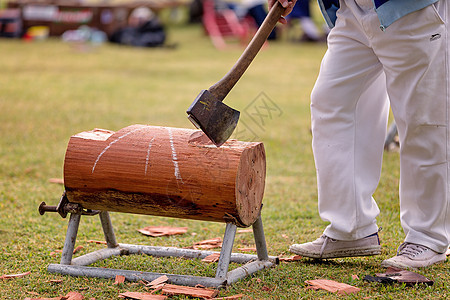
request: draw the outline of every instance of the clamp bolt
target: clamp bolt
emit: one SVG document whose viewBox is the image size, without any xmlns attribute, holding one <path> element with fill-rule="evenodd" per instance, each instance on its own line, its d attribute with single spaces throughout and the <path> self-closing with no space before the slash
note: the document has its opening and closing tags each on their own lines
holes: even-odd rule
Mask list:
<svg viewBox="0 0 450 300">
<path fill-rule="evenodd" d="M 58 206 L 52 206 L 48 205 L 47 206 L 45 202 L 42 202 L 39 207 L 39 211 L 40 215 L 44 215 L 45 212 L 58 212 L 57 207 Z"/>
</svg>

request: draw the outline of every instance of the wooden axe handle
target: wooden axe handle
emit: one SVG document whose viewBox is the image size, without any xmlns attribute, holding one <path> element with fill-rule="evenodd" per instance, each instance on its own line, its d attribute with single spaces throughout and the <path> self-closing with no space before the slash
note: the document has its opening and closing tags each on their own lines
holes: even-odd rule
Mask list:
<svg viewBox="0 0 450 300">
<path fill-rule="evenodd" d="M 285 10 L 279 2 L 277 1 L 268 14 L 260 27 L 238 60 L 229 72 L 220 80 L 209 88 L 208 91 L 215 96 L 218 100 L 222 101 L 242 76 L 257 54 L 267 39 Z"/>
</svg>

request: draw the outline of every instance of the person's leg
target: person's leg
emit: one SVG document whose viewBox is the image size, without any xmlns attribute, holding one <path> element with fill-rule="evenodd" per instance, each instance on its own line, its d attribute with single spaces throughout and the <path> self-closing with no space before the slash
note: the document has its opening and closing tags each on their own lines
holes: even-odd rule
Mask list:
<svg viewBox="0 0 450 300">
<path fill-rule="evenodd" d="M 303 41 L 311 41 L 316 42 L 321 40 L 322 38 L 319 30 L 313 20 L 309 17 L 301 17 L 299 20 L 302 29 L 304 33 L 300 40 Z"/>
<path fill-rule="evenodd" d="M 378 58 L 374 54 L 364 33 L 355 23 L 354 11 L 346 6 L 343 2 L 336 27 L 331 31 L 329 38 L 329 49 L 322 63 L 321 70 L 312 94 L 311 105 L 313 140 L 313 148 L 317 171 L 318 183 L 319 211 L 321 218 L 331 223 L 324 232 L 329 237 L 340 240 L 352 240 L 359 239 L 374 233 L 378 230 L 374 220 L 379 213 L 378 207 L 372 197 L 379 181 L 383 150 L 383 143 L 387 127 L 388 105 L 384 77 Z"/>
<path fill-rule="evenodd" d="M 394 263 L 398 260 L 413 267 L 425 266 L 445 259 L 445 254 L 435 255 L 437 253 L 444 253 L 448 247 L 450 231 L 449 164 L 449 116 L 450 112 L 449 103 L 449 59 L 448 20 L 450 13 L 449 1 L 441 1 L 436 4 L 406 16 L 392 24 L 385 32 L 380 34 L 380 39 L 374 42 L 374 48 L 384 66 L 387 79 L 387 85 L 400 140 L 400 200 L 401 222 L 406 235 L 405 243 L 426 246 L 421 248 L 414 246 L 409 249 L 402 245 L 399 252 L 411 252 L 409 256 L 402 255 L 389 262 Z M 417 255 L 428 251 L 427 255 L 423 256 L 423 261 L 415 262 L 410 259 L 412 254 Z"/>
<path fill-rule="evenodd" d="M 324 232 L 325 238 L 341 241 L 343 249 L 338 249 L 336 256 L 327 250 L 316 246 L 327 241 L 319 239 L 313 246 L 311 242 L 304 250 L 305 244 L 291 246 L 292 252 L 311 257 L 317 257 L 317 253 L 313 255 L 307 254 L 317 248 L 327 255 L 320 255 L 321 258 L 380 254 L 380 248 L 377 233 L 376 219 L 379 210 L 372 196 L 378 184 L 380 175 L 384 140 L 387 126 L 388 106 L 384 74 L 380 63 L 370 47 L 369 40 L 360 25 L 360 10 L 352 0 L 342 1 L 336 25 L 330 32 L 328 40 L 328 50 L 323 60 L 318 78 L 311 97 L 311 106 L 313 141 L 313 151 L 316 164 L 319 205 L 319 213 L 322 219 L 331 223 Z M 373 234 L 369 242 L 346 243 L 342 241 L 354 241 L 361 240 Z M 336 242 L 328 245 L 338 245 Z"/>
<path fill-rule="evenodd" d="M 304 34 L 300 39 L 300 41 L 310 41 L 314 42 L 323 40 L 319 30 L 314 22 L 311 17 L 310 8 L 310 4 L 309 0 L 305 0 L 301 1 L 297 1 L 291 13 L 287 17 L 287 19 L 291 24 L 293 19 L 298 19 Z"/>
</svg>

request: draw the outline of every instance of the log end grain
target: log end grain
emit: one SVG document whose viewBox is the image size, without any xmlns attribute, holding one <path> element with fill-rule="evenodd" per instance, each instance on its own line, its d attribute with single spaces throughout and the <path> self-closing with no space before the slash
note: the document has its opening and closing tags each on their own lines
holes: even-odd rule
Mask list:
<svg viewBox="0 0 450 300">
<path fill-rule="evenodd" d="M 242 223 L 247 226 L 251 225 L 256 221 L 260 214 L 265 185 L 266 167 L 265 151 L 262 143 L 258 143 L 258 144 L 247 149 L 242 153 L 238 173 L 236 177 L 236 206 Z"/>
</svg>

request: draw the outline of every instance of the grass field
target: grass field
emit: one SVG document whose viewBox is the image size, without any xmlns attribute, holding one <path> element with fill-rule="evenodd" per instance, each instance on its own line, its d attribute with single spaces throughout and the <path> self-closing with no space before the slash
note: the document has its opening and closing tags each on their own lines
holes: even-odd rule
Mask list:
<svg viewBox="0 0 450 300">
<path fill-rule="evenodd" d="M 169 42 L 178 44 L 175 49 L 142 49 L 108 45 L 84 49 L 52 39 L 41 42 L 26 43 L 18 40 L 0 40 L 0 275 L 32 272 L 29 276 L 0 281 L 0 299 L 17 299 L 62 296 L 73 290 L 83 293 L 86 299 L 115 299 L 121 291 L 145 291 L 144 285 L 127 282 L 115 286 L 111 280 L 73 277 L 49 274 L 46 269 L 49 263 L 59 263 L 60 253 L 50 256 L 51 252 L 62 249 L 68 220 L 50 213 L 40 217 L 37 208 L 42 201 L 56 205 L 63 191 L 63 186 L 49 183 L 50 178 L 62 178 L 62 167 L 67 142 L 71 135 L 95 128 L 118 130 L 131 124 L 145 124 L 193 128 L 185 114 L 186 109 L 201 89 L 207 88 L 222 77 L 235 62 L 244 48 L 234 44 L 226 51 L 216 51 L 198 26 L 174 26 L 169 29 Z M 242 140 L 254 139 L 264 142 L 267 156 L 267 178 L 262 216 L 270 255 L 288 255 L 289 244 L 312 240 L 319 236 L 326 225 L 317 215 L 315 172 L 311 148 L 309 97 L 326 46 L 322 44 L 295 44 L 285 40 L 270 44 L 260 53 L 248 71 L 226 99 L 228 104 L 242 112 L 241 120 L 253 133 L 241 131 L 238 138 Z M 384 228 L 380 234 L 383 247 L 382 255 L 377 257 L 329 260 L 321 262 L 304 259 L 265 270 L 220 291 L 220 297 L 243 293 L 246 299 L 291 299 L 342 298 L 323 291 L 306 290 L 304 280 L 324 278 L 347 283 L 362 288 L 359 293 L 347 298 L 368 299 L 445 299 L 449 297 L 450 265 L 446 263 L 419 272 L 436 282 L 432 287 L 376 284 L 363 281 L 362 277 L 385 271 L 378 266 L 382 260 L 393 255 L 404 237 L 399 222 L 398 191 L 398 153 L 385 153 L 382 178 L 375 195 L 381 210 L 377 223 Z M 187 247 L 195 241 L 223 236 L 224 224 L 136 215 L 111 213 L 118 241 L 124 243 Z M 208 265 L 199 261 L 132 256 L 109 259 L 96 266 L 207 276 L 214 276 L 216 264 Z M 77 244 L 84 247 L 77 256 L 103 247 L 86 241 L 103 239 L 98 217 L 82 217 Z M 136 230 L 149 225 L 188 226 L 188 234 L 180 236 L 148 238 Z M 264 123 L 256 124 L 254 110 L 261 98 L 268 99 L 274 111 L 265 111 Z M 236 237 L 235 248 L 253 246 L 251 234 L 241 234 Z M 53 284 L 54 278 L 63 282 Z"/>
</svg>

